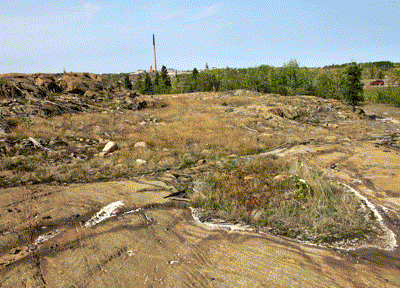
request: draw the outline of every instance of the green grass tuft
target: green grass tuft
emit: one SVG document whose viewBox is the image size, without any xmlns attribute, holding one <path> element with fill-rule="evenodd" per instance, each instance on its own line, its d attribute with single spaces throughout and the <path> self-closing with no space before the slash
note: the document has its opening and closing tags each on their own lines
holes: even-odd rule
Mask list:
<svg viewBox="0 0 400 288">
<path fill-rule="evenodd" d="M 201 208 L 204 212 L 203 219 L 209 219 L 215 217 L 230 220 L 238 220 L 244 223 L 267 228 L 277 234 L 297 239 L 319 243 L 331 243 L 343 240 L 361 239 L 379 233 L 375 225 L 373 212 L 352 193 L 340 185 L 326 179 L 320 174 L 308 168 L 301 163 L 297 163 L 290 167 L 287 163 L 269 158 L 259 160 L 251 160 L 243 165 L 238 163 L 231 162 L 227 163 L 216 171 L 205 176 L 196 182 L 191 197 L 192 205 L 196 208 Z"/>
</svg>

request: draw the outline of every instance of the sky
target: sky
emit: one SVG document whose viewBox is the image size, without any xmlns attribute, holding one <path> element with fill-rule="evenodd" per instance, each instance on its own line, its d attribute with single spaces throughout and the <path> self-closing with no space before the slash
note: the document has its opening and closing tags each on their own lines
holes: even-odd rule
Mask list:
<svg viewBox="0 0 400 288">
<path fill-rule="evenodd" d="M 152 33 L 156 35 L 157 65 L 180 70 L 204 69 L 206 63 L 211 67 L 223 68 L 228 67 L 242 68 L 262 65 L 281 66 L 291 60 L 296 60 L 300 66 L 314 67 L 351 62 L 368 62 L 386 60 L 400 63 L 400 1 L 318 1 L 218 0 L 183 1 L 179 0 L 74 0 L 0 0 L 0 73 L 60 73 L 64 71 L 103 73 L 126 73 L 141 69 L 148 70 L 153 63 Z"/>
</svg>

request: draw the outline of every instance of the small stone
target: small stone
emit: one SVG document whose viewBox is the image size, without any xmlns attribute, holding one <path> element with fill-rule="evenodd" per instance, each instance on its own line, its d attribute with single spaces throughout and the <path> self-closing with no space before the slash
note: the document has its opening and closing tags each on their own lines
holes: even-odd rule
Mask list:
<svg viewBox="0 0 400 288">
<path fill-rule="evenodd" d="M 146 160 L 140 159 L 136 159 L 136 162 L 139 164 L 145 164 L 148 162 Z"/>
<path fill-rule="evenodd" d="M 148 146 L 146 142 L 140 141 L 142 142 L 139 142 L 135 143 L 134 148 L 148 148 Z"/>
<path fill-rule="evenodd" d="M 287 178 L 287 176 L 283 175 L 280 174 L 280 175 L 275 176 L 273 179 L 274 182 L 279 183 L 284 182 Z"/>
<path fill-rule="evenodd" d="M 99 155 L 102 156 L 104 156 L 117 150 L 118 150 L 118 146 L 116 142 L 112 141 L 109 141 L 105 146 L 102 151 Z"/>
</svg>

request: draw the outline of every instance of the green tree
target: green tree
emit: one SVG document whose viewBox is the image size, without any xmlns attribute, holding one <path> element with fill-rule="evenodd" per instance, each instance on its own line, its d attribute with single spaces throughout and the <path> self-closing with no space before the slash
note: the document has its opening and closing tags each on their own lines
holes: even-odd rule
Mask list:
<svg viewBox="0 0 400 288">
<path fill-rule="evenodd" d="M 316 92 L 316 96 L 318 96 L 324 98 L 336 98 L 337 100 L 337 86 L 335 82 L 334 75 L 331 74 L 333 73 L 323 73 L 318 76 L 318 77 L 316 81 L 316 86 L 315 88 Z"/>
<path fill-rule="evenodd" d="M 399 85 L 400 83 L 400 70 L 394 69 L 393 68 L 390 72 L 389 77 L 390 77 L 390 81 L 392 84 L 396 84 Z"/>
<path fill-rule="evenodd" d="M 158 72 L 159 71 L 156 71 L 155 76 L 154 82 L 154 86 L 158 86 L 160 83 L 159 84 L 160 80 L 160 76 Z"/>
<path fill-rule="evenodd" d="M 143 85 L 142 76 L 142 74 L 139 74 L 137 80 L 135 81 L 134 88 L 135 90 L 141 93 Z"/>
<path fill-rule="evenodd" d="M 168 88 L 171 87 L 171 80 L 168 74 L 167 68 L 164 66 L 162 66 L 161 72 L 161 76 L 162 84 L 166 87 Z"/>
<path fill-rule="evenodd" d="M 125 74 L 123 82 L 123 86 L 126 90 L 127 89 L 131 90 L 132 88 L 132 84 L 131 82 L 128 74 Z"/>
<path fill-rule="evenodd" d="M 344 72 L 345 78 L 343 88 L 343 96 L 344 100 L 348 102 L 353 107 L 353 111 L 355 110 L 355 106 L 361 101 L 363 101 L 363 85 L 361 82 L 361 78 L 362 70 L 357 64 L 353 64 L 348 66 Z"/>
<path fill-rule="evenodd" d="M 197 77 L 199 73 L 197 69 L 198 68 L 194 68 L 192 72 L 192 75 L 193 79 L 197 79 Z"/>
<path fill-rule="evenodd" d="M 215 75 L 213 74 L 209 71 L 201 71 L 197 77 L 197 91 L 211 91 L 216 92 L 216 91 L 218 87 L 218 83 Z"/>
<path fill-rule="evenodd" d="M 153 85 L 150 77 L 148 73 L 146 71 L 144 82 L 141 93 L 144 94 L 153 94 Z"/>
<path fill-rule="evenodd" d="M 164 66 L 162 66 L 160 76 L 159 85 L 157 91 L 156 91 L 157 93 L 166 94 L 171 92 L 171 80 L 168 74 L 167 68 Z"/>
</svg>

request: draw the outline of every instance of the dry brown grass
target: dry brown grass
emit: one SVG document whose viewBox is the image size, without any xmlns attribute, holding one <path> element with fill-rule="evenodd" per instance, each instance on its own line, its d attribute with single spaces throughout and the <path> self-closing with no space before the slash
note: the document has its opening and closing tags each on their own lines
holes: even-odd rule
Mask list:
<svg viewBox="0 0 400 288">
<path fill-rule="evenodd" d="M 8 137 L 15 140 L 31 137 L 39 139 L 46 144 L 53 139 L 63 139 L 69 146 L 48 152 L 37 149 L 24 152 L 26 157 L 17 161 L 5 158 L 1 168 L 14 172 L 14 177 L 1 178 L 4 185 L 19 185 L 28 183 L 59 182 L 82 182 L 121 178 L 168 169 L 178 169 L 193 165 L 200 159 L 216 159 L 233 154 L 240 155 L 254 154 L 270 148 L 275 145 L 275 141 L 243 128 L 243 124 L 251 119 L 244 115 L 232 115 L 226 112 L 223 103 L 237 107 L 255 100 L 245 96 L 236 97 L 207 93 L 197 93 L 192 95 L 171 96 L 170 95 L 158 97 L 168 105 L 163 108 L 146 109 L 138 111 L 129 111 L 107 110 L 102 113 L 67 114 L 46 119 L 33 117 L 21 120 L 16 128 Z M 120 150 L 104 158 L 94 156 L 101 151 L 107 140 L 117 141 Z M 143 141 L 148 144 L 148 148 L 134 148 L 135 142 Z M 136 159 L 147 160 L 146 164 L 136 164 Z M 82 148 L 86 141 L 94 142 L 87 148 Z M 12 162 L 19 161 L 18 170 Z"/>
</svg>

